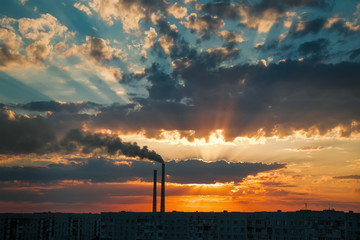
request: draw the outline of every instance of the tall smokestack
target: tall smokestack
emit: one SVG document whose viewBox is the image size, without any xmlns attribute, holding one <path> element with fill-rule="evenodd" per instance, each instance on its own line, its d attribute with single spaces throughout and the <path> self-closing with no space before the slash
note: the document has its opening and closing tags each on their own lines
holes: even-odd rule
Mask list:
<svg viewBox="0 0 360 240">
<path fill-rule="evenodd" d="M 155 213 L 157 210 L 157 170 L 154 170 L 154 174 L 153 187 L 153 212 Z"/>
<path fill-rule="evenodd" d="M 163 213 L 165 212 L 165 163 L 162 163 L 162 177 L 161 182 L 162 180 L 161 185 L 161 206 L 160 210 L 162 214 Z"/>
</svg>

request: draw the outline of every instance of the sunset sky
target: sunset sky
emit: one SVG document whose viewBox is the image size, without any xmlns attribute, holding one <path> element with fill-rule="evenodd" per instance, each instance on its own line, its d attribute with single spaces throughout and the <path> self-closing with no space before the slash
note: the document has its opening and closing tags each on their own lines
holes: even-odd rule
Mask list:
<svg viewBox="0 0 360 240">
<path fill-rule="evenodd" d="M 55 211 L 64 212 L 151 211 L 153 169 L 161 170 L 161 158 L 166 162 L 166 211 L 277 211 L 292 211 L 307 208 L 314 210 L 330 209 L 360 212 L 360 2 L 353 0 L 247 0 L 224 1 L 186 0 L 181 1 L 161 0 L 10 0 L 1 2 L 0 15 L 0 212 L 26 212 Z"/>
</svg>

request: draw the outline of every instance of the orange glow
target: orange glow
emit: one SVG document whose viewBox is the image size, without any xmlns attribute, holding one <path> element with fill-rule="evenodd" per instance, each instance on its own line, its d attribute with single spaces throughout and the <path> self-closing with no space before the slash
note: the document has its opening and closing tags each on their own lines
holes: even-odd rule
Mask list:
<svg viewBox="0 0 360 240">
<path fill-rule="evenodd" d="M 166 190 L 166 211 L 180 211 L 191 212 L 195 211 L 206 212 L 220 212 L 225 210 L 233 212 L 240 211 L 244 212 L 259 211 L 275 211 L 279 209 L 286 211 L 293 211 L 301 209 L 306 202 L 311 210 L 323 210 L 331 206 L 339 210 L 352 210 L 356 211 L 360 210 L 357 200 L 360 196 L 359 192 L 351 190 L 358 186 L 358 181 L 346 179 L 321 178 L 311 184 L 305 175 L 296 177 L 284 174 L 282 170 L 269 173 L 263 173 L 256 176 L 249 176 L 240 183 L 190 184 L 181 184 L 167 183 Z M 44 199 L 42 203 L 34 202 L 0 202 L 0 212 L 8 211 L 15 212 L 55 211 L 66 212 L 102 212 L 109 211 L 113 212 L 122 211 L 149 212 L 152 208 L 152 182 L 133 181 L 122 183 L 93 183 L 86 181 L 62 181 L 54 185 L 44 184 L 33 185 L 15 182 L 12 187 L 6 190 L 16 192 L 25 191 Z M 72 192 L 74 196 L 70 196 L 71 202 L 61 203 L 46 201 L 48 192 L 52 194 L 58 194 Z M 82 197 L 89 195 L 92 199 L 76 201 L 78 195 Z M 297 185 L 298 181 L 303 181 L 303 185 Z M 345 196 L 344 191 L 350 191 Z M 158 204 L 161 202 L 158 194 Z M 157 192 L 160 193 L 160 185 Z"/>
</svg>

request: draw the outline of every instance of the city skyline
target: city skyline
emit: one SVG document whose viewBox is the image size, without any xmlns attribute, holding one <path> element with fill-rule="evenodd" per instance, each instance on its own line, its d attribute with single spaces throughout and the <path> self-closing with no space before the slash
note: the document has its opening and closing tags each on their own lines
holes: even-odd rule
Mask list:
<svg viewBox="0 0 360 240">
<path fill-rule="evenodd" d="M 238 212 L 267 211 L 295 211 L 307 207 L 313 210 L 331 209 L 360 212 L 360 49 L 358 43 L 360 32 L 360 4 L 356 1 L 320 0 L 242 0 L 228 1 L 186 0 L 180 1 L 144 0 L 64 0 L 53 2 L 42 0 L 16 0 L 3 2 L 0 11 L 0 212 L 114 212 L 121 211 L 152 212 L 153 170 L 161 171 L 161 162 L 166 164 L 166 211 Z"/>
</svg>

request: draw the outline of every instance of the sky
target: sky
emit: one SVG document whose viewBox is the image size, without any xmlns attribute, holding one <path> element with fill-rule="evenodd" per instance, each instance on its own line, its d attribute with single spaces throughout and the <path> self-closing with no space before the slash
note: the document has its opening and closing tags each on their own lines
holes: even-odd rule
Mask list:
<svg viewBox="0 0 360 240">
<path fill-rule="evenodd" d="M 319 210 L 360 211 L 360 2 L 353 0 L 243 0 L 229 1 L 185 0 L 181 1 L 161 0 L 13 0 L 2 2 L 0 10 L 0 212 L 29 212 L 52 211 L 64 212 L 151 211 L 153 169 L 160 171 L 162 160 L 166 165 L 166 211 L 290 211 L 304 209 Z"/>
</svg>

